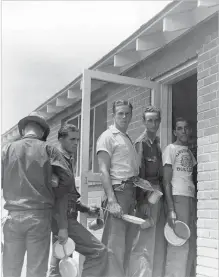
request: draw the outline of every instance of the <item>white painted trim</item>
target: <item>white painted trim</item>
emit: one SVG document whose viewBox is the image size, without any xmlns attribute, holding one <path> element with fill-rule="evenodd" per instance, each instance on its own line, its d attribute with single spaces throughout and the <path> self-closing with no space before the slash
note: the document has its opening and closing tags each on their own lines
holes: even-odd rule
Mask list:
<svg viewBox="0 0 219 277">
<path fill-rule="evenodd" d="M 153 105 L 159 107 L 161 104 L 161 85 L 158 83 L 157 89 L 151 89 L 151 105 Z"/>
<path fill-rule="evenodd" d="M 183 79 L 196 72 L 198 63 L 197 58 L 195 58 L 191 60 L 187 62 L 186 62 L 182 65 L 164 74 L 160 77 L 155 78 L 154 80 L 162 84 L 171 84 Z"/>
<path fill-rule="evenodd" d="M 107 100 L 103 100 L 101 101 L 96 104 L 91 106 L 91 110 L 94 109 L 100 105 L 101 105 L 106 102 L 107 102 Z M 78 114 L 72 117 L 67 119 L 66 122 L 74 119 L 77 117 L 78 117 L 82 114 L 81 113 L 80 111 Z M 79 125 L 78 126 L 79 128 Z"/>
<path fill-rule="evenodd" d="M 80 157 L 79 186 L 79 191 L 81 195 L 81 202 L 86 205 L 88 204 L 88 184 L 86 175 L 89 169 L 89 145 L 90 123 L 90 113 L 91 91 L 91 78 L 87 71 L 85 70 L 84 69 L 82 80 L 83 80 L 82 85 L 82 92 L 81 115 L 81 128 L 80 151 Z M 87 217 L 86 213 L 80 213 L 79 218 L 80 223 L 86 228 L 87 226 Z M 79 270 L 81 274 L 84 258 L 81 254 L 79 257 Z"/>
<path fill-rule="evenodd" d="M 211 7 L 218 6 L 219 4 L 218 0 L 198 0 L 197 7 Z"/>
<path fill-rule="evenodd" d="M 86 70 L 92 79 L 102 80 L 103 81 L 121 84 L 125 85 L 129 85 L 142 87 L 146 88 L 157 89 L 158 85 L 156 82 L 144 79 L 133 78 L 119 75 L 108 73 L 98 71 L 90 70 Z"/>
<path fill-rule="evenodd" d="M 92 133 L 93 138 L 92 153 L 92 173 L 94 170 L 94 159 L 95 155 L 94 151 L 95 147 L 95 127 L 96 113 L 96 108 L 93 108 L 93 135 Z"/>
<path fill-rule="evenodd" d="M 91 83 L 92 79 L 103 81 L 116 83 L 126 85 L 136 86 L 153 89 L 156 91 L 156 98 L 159 93 L 160 89 L 160 84 L 154 81 L 123 76 L 91 70 L 84 70 L 83 74 L 82 83 L 82 92 L 81 123 L 81 133 L 80 156 L 80 172 L 79 177 L 80 183 L 79 185 L 82 203 L 87 204 L 88 202 L 88 189 L 89 175 L 94 176 L 95 174 L 89 171 L 89 140 L 90 128 L 91 90 Z M 80 213 L 80 223 L 87 227 L 87 219 L 86 214 Z M 80 272 L 82 268 L 83 258 L 80 254 L 79 262 Z"/>
<path fill-rule="evenodd" d="M 193 58 L 195 59 L 189 61 L 178 67 L 163 75 L 162 77 L 156 78 L 156 81 L 161 83 L 160 105 L 162 114 L 161 113 L 162 119 L 160 128 L 161 148 L 163 149 L 170 143 L 172 142 L 172 84 L 177 82 L 190 76 L 197 71 L 197 58 Z"/>
</svg>

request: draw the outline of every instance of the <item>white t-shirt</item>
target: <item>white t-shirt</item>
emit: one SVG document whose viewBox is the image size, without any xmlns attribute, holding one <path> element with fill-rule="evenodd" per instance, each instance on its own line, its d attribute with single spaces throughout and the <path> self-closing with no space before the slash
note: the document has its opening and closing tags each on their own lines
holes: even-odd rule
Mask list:
<svg viewBox="0 0 219 277">
<path fill-rule="evenodd" d="M 169 144 L 165 149 L 163 153 L 162 159 L 163 161 L 163 165 L 169 164 L 172 165 L 173 173 L 171 184 L 172 184 L 172 194 L 175 195 L 179 195 L 191 197 L 194 197 L 195 193 L 195 187 L 192 180 L 192 176 L 193 168 L 196 164 L 196 161 L 192 153 L 188 148 L 187 146 L 176 145 L 174 144 Z"/>
</svg>

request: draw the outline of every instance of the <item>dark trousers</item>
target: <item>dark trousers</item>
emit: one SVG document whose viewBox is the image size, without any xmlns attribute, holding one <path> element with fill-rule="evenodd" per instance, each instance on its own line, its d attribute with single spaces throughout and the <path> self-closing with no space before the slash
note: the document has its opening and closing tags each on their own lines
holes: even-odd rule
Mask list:
<svg viewBox="0 0 219 277">
<path fill-rule="evenodd" d="M 36 211 L 31 210 L 27 211 L 10 211 L 7 219 L 3 228 L 4 236 L 3 266 L 3 273 L 4 277 L 20 277 L 24 259 L 24 257 L 27 250 L 27 264 L 26 277 L 45 277 L 47 272 L 48 266 L 48 262 L 50 246 L 51 222 L 52 214 L 52 210 L 38 210 Z"/>
<path fill-rule="evenodd" d="M 196 252 L 196 241 L 195 224 L 196 214 L 195 199 L 191 197 L 181 196 L 173 196 L 174 204 L 178 220 L 182 221 L 188 225 L 191 233 L 190 238 L 184 245 L 180 246 L 175 246 L 168 244 L 167 251 L 166 266 L 165 273 L 165 277 L 186 277 L 190 276 L 193 264 L 195 260 Z"/>
<path fill-rule="evenodd" d="M 114 273 L 108 272 L 106 267 L 109 256 L 113 258 L 113 253 L 107 250 L 107 248 L 90 232 L 81 224 L 75 219 L 68 219 L 68 234 L 71 239 L 75 242 L 76 246 L 75 250 L 84 256 L 85 256 L 85 260 L 83 266 L 82 277 L 107 277 L 111 276 L 115 277 Z M 59 261 L 57 258 L 54 265 L 54 259 L 52 264 L 50 265 L 49 276 L 52 277 L 60 277 L 59 268 Z M 54 237 L 57 233 L 57 228 L 56 223 L 57 222 L 53 221 L 53 243 L 57 239 Z"/>
<path fill-rule="evenodd" d="M 136 216 L 145 219 L 149 216 L 153 219 L 155 225 L 147 229 L 141 229 L 140 226 L 132 225 L 131 229 L 130 234 L 129 244 L 131 244 L 131 248 L 129 250 L 130 255 L 127 259 L 126 270 L 126 276 L 133 277 L 162 277 L 164 273 L 165 262 L 166 248 L 166 242 L 164 236 L 164 227 L 165 223 L 164 206 L 163 199 L 161 198 L 158 203 L 153 205 L 148 203 L 147 199 L 138 203 L 136 211 Z"/>
<path fill-rule="evenodd" d="M 105 224 L 103 232 L 102 241 L 108 248 L 112 250 L 115 255 L 116 259 L 113 260 L 111 259 L 108 260 L 108 267 L 118 267 L 118 271 L 120 271 L 124 277 L 125 275 L 125 269 L 124 269 L 127 251 L 127 247 L 129 244 L 129 236 L 130 228 L 132 224 L 125 221 L 121 219 L 115 217 L 109 213 L 105 211 Z M 122 187 L 114 188 L 114 192 L 118 202 L 122 208 L 124 214 L 128 214 L 133 215 L 135 206 L 136 191 L 132 184 L 127 184 Z M 103 204 L 103 208 L 107 207 L 107 200 L 105 200 Z M 120 276 L 122 275 L 114 275 L 116 276 Z"/>
</svg>

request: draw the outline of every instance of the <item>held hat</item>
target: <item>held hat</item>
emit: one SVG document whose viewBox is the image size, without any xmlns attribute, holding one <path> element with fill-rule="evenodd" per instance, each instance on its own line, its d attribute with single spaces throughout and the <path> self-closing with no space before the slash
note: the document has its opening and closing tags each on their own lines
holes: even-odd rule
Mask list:
<svg viewBox="0 0 219 277">
<path fill-rule="evenodd" d="M 27 116 L 22 119 L 18 122 L 18 127 L 20 135 L 22 136 L 22 131 L 29 122 L 33 122 L 37 123 L 43 128 L 44 132 L 45 132 L 43 136 L 43 140 L 46 140 L 50 132 L 50 128 L 43 116 L 41 115 L 37 112 L 32 112 Z"/>
</svg>

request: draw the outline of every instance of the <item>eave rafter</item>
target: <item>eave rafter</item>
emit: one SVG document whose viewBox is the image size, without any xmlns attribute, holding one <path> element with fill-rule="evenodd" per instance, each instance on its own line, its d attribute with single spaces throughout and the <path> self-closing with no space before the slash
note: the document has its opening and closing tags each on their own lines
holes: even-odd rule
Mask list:
<svg viewBox="0 0 219 277">
<path fill-rule="evenodd" d="M 193 27 L 194 26 L 207 18 L 213 14 L 218 11 L 219 2 L 213 1 L 206 1 L 201 0 L 203 1 L 199 1 L 195 4 L 197 4 L 196 8 L 191 10 L 177 13 L 166 16 L 163 20 L 163 32 L 175 32 L 181 30 L 186 30 Z"/>
<path fill-rule="evenodd" d="M 212 7 L 219 6 L 219 1 L 217 0 L 198 0 L 197 5 L 197 7 Z"/>
<path fill-rule="evenodd" d="M 132 51 L 123 52 L 114 56 L 114 66 L 117 67 L 122 67 L 127 65 L 131 65 L 136 63 L 142 60 L 155 51 L 153 50 L 155 49 L 151 49 L 147 51 L 138 52 L 134 50 Z"/>
<path fill-rule="evenodd" d="M 63 107 L 68 105 L 70 101 L 70 99 L 68 99 L 65 97 L 66 98 L 62 97 L 58 97 L 56 100 L 56 106 L 59 107 Z"/>
<path fill-rule="evenodd" d="M 76 89 L 69 89 L 67 92 L 67 99 L 81 99 L 82 95 L 82 91 L 78 88 Z"/>
<path fill-rule="evenodd" d="M 182 33 L 182 31 L 174 32 L 163 32 L 161 29 L 161 31 L 154 33 L 148 35 L 142 36 L 136 39 L 136 51 L 144 51 L 155 50 L 164 46 L 168 43 L 173 40 Z"/>
</svg>

